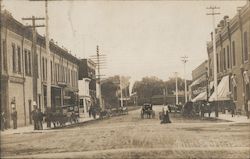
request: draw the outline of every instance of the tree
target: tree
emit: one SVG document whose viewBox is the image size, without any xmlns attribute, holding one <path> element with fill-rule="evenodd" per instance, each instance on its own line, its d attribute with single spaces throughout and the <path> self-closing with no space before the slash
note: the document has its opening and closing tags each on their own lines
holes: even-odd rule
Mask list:
<svg viewBox="0 0 250 159">
<path fill-rule="evenodd" d="M 150 98 L 154 95 L 158 95 L 163 93 L 164 83 L 161 79 L 158 78 L 153 76 L 154 77 L 145 77 L 140 81 L 136 81 L 133 87 L 132 92 L 137 92 L 138 98 Z"/>
</svg>

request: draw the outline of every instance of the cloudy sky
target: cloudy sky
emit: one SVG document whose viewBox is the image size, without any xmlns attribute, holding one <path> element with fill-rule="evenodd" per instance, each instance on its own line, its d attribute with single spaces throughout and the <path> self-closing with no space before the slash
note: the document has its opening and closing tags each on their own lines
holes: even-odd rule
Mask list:
<svg viewBox="0 0 250 159">
<path fill-rule="evenodd" d="M 70 50 L 75 55 L 81 58 L 88 57 L 96 53 L 96 45 L 100 45 L 100 52 L 107 55 L 106 65 L 107 69 L 102 73 L 108 76 L 119 74 L 131 76 L 132 80 L 139 80 L 143 77 L 153 75 L 165 80 L 172 76 L 174 72 L 179 72 L 179 76 L 183 76 L 183 64 L 180 58 L 185 55 L 189 57 L 187 65 L 187 78 L 191 79 L 191 71 L 207 58 L 206 47 L 206 42 L 210 40 L 210 33 L 212 30 L 212 17 L 206 15 L 207 7 L 217 5 L 220 9 L 221 14 L 215 18 L 217 22 L 222 19 L 225 14 L 232 18 L 236 13 L 237 8 L 246 4 L 246 0 L 240 1 L 205 1 L 201 0 L 187 1 L 163 1 L 103 1 L 101 0 L 97 1 L 65 0 L 63 1 L 57 1 L 49 2 L 49 23 L 50 37 L 57 41 L 59 46 L 63 46 Z M 24 24 L 28 23 L 21 20 L 22 17 L 29 17 L 33 15 L 39 17 L 44 17 L 45 13 L 44 2 L 33 2 L 22 0 L 3 0 L 4 9 L 10 11 L 15 18 Z M 44 34 L 44 28 L 38 28 L 40 34 Z M 40 24 L 45 23 L 41 20 Z"/>
</svg>

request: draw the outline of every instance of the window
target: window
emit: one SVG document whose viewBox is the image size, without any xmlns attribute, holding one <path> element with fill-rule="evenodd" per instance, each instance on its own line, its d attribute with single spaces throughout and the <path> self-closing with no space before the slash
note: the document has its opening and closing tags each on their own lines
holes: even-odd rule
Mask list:
<svg viewBox="0 0 250 159">
<path fill-rule="evenodd" d="M 19 46 L 17 48 L 17 58 L 18 66 L 17 64 L 18 68 L 17 69 L 18 73 L 21 73 L 21 50 Z"/>
<path fill-rule="evenodd" d="M 53 68 L 52 61 L 50 61 L 51 69 L 51 82 L 53 82 Z"/>
<path fill-rule="evenodd" d="M 45 59 L 45 80 L 47 80 L 47 70 L 48 72 L 47 67 L 47 59 Z"/>
<path fill-rule="evenodd" d="M 12 44 L 12 60 L 13 72 L 16 72 L 16 55 L 15 44 Z"/>
<path fill-rule="evenodd" d="M 232 44 L 232 54 L 233 62 L 233 66 L 237 65 L 236 64 L 236 60 L 235 49 L 235 41 L 233 41 Z"/>
<path fill-rule="evenodd" d="M 244 32 L 244 61 L 247 61 L 248 59 L 248 45 L 247 36 L 247 32 Z"/>
<path fill-rule="evenodd" d="M 223 60 L 222 58 L 223 62 L 223 67 L 225 71 L 226 69 L 226 60 L 227 62 L 226 57 L 226 49 L 224 47 L 223 52 Z"/>
<path fill-rule="evenodd" d="M 224 56 L 223 58 L 224 53 L 224 49 L 223 49 L 220 54 L 220 72 L 223 72 L 224 68 L 224 62 L 223 64 Z"/>
<path fill-rule="evenodd" d="M 219 57 L 218 53 L 216 54 L 217 58 L 216 56 L 217 62 L 217 73 L 219 73 Z"/>
<path fill-rule="evenodd" d="M 25 74 L 28 75 L 28 55 L 27 50 L 24 50 L 25 58 Z"/>
<path fill-rule="evenodd" d="M 229 70 L 230 66 L 230 58 L 231 60 L 230 55 L 230 50 L 228 44 L 227 47 L 227 67 Z"/>
<path fill-rule="evenodd" d="M 31 53 L 32 52 L 28 51 L 28 74 L 31 75 Z"/>
<path fill-rule="evenodd" d="M 84 105 L 83 98 L 82 100 L 81 98 L 79 104 L 81 109 L 82 107 L 83 109 Z"/>
<path fill-rule="evenodd" d="M 56 83 L 57 81 L 57 64 L 55 64 L 54 71 L 54 77 Z"/>
<path fill-rule="evenodd" d="M 3 68 L 6 72 L 7 70 L 7 65 L 6 52 L 6 42 L 7 41 L 3 40 L 2 50 L 3 54 Z"/>
<path fill-rule="evenodd" d="M 42 57 L 42 72 L 43 78 L 41 79 L 45 80 L 45 64 L 44 57 Z"/>
</svg>

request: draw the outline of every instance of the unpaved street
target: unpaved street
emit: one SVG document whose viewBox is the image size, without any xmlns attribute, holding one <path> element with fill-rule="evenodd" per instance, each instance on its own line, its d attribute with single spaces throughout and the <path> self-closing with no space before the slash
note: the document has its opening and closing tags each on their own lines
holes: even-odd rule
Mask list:
<svg viewBox="0 0 250 159">
<path fill-rule="evenodd" d="M 181 118 L 180 116 L 171 114 L 171 119 L 173 123 L 169 124 L 160 124 L 157 114 L 156 119 L 139 119 L 140 110 L 135 110 L 126 115 L 98 121 L 78 127 L 65 129 L 53 130 L 43 133 L 15 134 L 1 136 L 1 153 L 2 157 L 20 157 L 24 158 L 33 157 L 49 158 L 53 157 L 58 158 L 117 158 L 223 158 L 250 158 L 250 125 L 245 123 L 235 123 L 223 121 L 207 120 L 189 120 Z M 157 113 L 162 109 L 160 107 L 154 107 Z"/>
</svg>

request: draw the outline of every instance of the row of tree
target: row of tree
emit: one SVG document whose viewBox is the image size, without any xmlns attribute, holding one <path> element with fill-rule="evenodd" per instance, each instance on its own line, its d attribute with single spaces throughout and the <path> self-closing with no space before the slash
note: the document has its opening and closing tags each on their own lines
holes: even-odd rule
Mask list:
<svg viewBox="0 0 250 159">
<path fill-rule="evenodd" d="M 166 81 L 164 81 L 156 77 L 152 76 L 153 77 L 145 77 L 140 81 L 136 81 L 133 86 L 132 93 L 134 93 L 136 92 L 138 98 L 150 98 L 155 95 L 162 95 L 166 93 L 166 94 L 171 95 L 175 94 L 176 88 L 176 79 L 174 78 L 170 78 Z M 178 91 L 184 91 L 185 87 L 184 79 L 178 78 L 177 77 L 178 83 Z M 191 81 L 187 80 L 187 85 L 191 85 Z"/>
<path fill-rule="evenodd" d="M 176 79 L 174 78 L 170 78 L 166 81 L 164 81 L 154 76 L 150 76 L 152 77 L 145 77 L 141 79 L 143 80 L 137 81 L 135 82 L 132 88 L 132 94 L 136 92 L 138 100 L 143 99 L 150 99 L 152 96 L 157 95 L 164 95 L 162 94 L 174 95 L 176 87 L 175 88 Z M 106 104 L 108 105 L 115 106 L 119 105 L 120 91 L 120 77 L 118 76 L 112 76 L 114 77 L 110 77 L 103 81 L 101 86 L 102 88 L 102 96 L 104 99 Z M 178 90 L 180 91 L 184 91 L 185 87 L 184 80 L 180 78 L 178 78 Z M 124 97 L 129 96 L 129 82 L 128 85 L 123 88 L 123 95 Z M 187 85 L 191 85 L 191 81 L 187 80 Z"/>
</svg>

